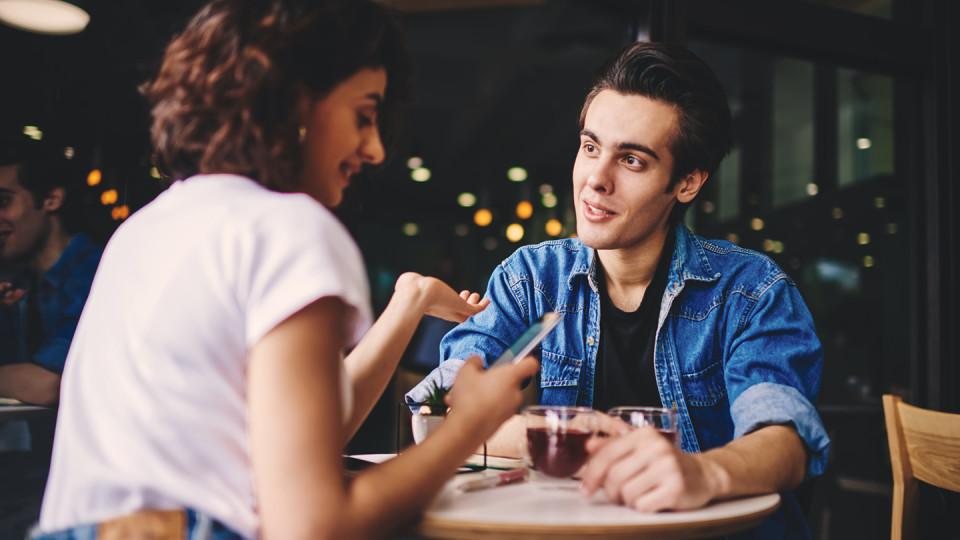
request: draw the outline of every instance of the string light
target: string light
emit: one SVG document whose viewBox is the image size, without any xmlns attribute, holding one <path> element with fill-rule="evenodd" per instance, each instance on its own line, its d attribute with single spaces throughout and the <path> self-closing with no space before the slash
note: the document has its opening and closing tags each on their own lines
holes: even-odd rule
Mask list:
<svg viewBox="0 0 960 540">
<path fill-rule="evenodd" d="M 92 187 L 100 184 L 102 179 L 102 172 L 98 169 L 94 169 L 89 172 L 87 179 L 87 185 Z"/>
<path fill-rule="evenodd" d="M 416 156 L 411 156 L 407 161 L 407 166 L 410 170 L 421 168 L 423 165 L 423 159 Z"/>
<path fill-rule="evenodd" d="M 525 200 L 518 203 L 516 207 L 516 214 L 518 218 L 524 220 L 528 219 L 532 216 L 533 212 L 533 205 L 528 201 Z"/>
<path fill-rule="evenodd" d="M 809 196 L 815 196 L 818 194 L 819 190 L 818 185 L 815 183 L 808 183 L 806 187 L 806 191 Z"/>
<path fill-rule="evenodd" d="M 402 229 L 405 236 L 412 237 L 416 236 L 419 232 L 419 228 L 417 224 L 411 222 L 409 223 L 405 223 Z"/>
<path fill-rule="evenodd" d="M 477 226 L 481 227 L 485 227 L 490 225 L 493 220 L 493 216 L 490 210 L 485 208 L 481 208 L 476 211 L 474 215 L 474 222 Z"/>
<path fill-rule="evenodd" d="M 549 235 L 553 237 L 557 237 L 561 235 L 563 231 L 563 225 L 558 219 L 552 218 L 546 222 L 545 227 L 545 232 Z"/>
<path fill-rule="evenodd" d="M 867 232 L 862 232 L 857 235 L 857 243 L 860 245 L 868 245 L 870 242 L 870 236 Z"/>
<path fill-rule="evenodd" d="M 459 194 L 457 200 L 459 206 L 466 208 L 472 207 L 476 204 L 477 200 L 476 196 L 472 193 L 468 192 L 464 192 Z"/>
<path fill-rule="evenodd" d="M 424 167 L 419 167 L 411 170 L 411 179 L 416 182 L 420 183 L 429 181 L 432 175 L 430 170 Z"/>
<path fill-rule="evenodd" d="M 27 125 L 23 127 L 23 134 L 32 139 L 36 141 L 42 140 L 43 132 L 36 126 L 31 125 Z"/>
<path fill-rule="evenodd" d="M 764 229 L 765 224 L 762 218 L 756 217 L 751 219 L 750 226 L 752 230 L 756 231 L 760 231 Z"/>
<path fill-rule="evenodd" d="M 130 211 L 128 205 L 120 205 L 114 207 L 111 211 L 111 215 L 113 220 L 118 221 L 126 219 L 129 215 Z"/>
<path fill-rule="evenodd" d="M 528 179 L 528 174 L 525 168 L 519 167 L 511 167 L 507 172 L 507 176 L 510 181 L 515 182 L 522 182 Z"/>
<path fill-rule="evenodd" d="M 116 203 L 118 199 L 118 193 L 116 189 L 110 189 L 105 191 L 101 195 L 101 203 L 106 206 L 111 205 Z"/>
<path fill-rule="evenodd" d="M 554 193 L 550 192 L 542 195 L 541 200 L 542 205 L 546 208 L 553 208 L 557 206 L 558 201 L 557 197 Z"/>
<path fill-rule="evenodd" d="M 523 237 L 525 232 L 523 226 L 518 223 L 511 223 L 506 229 L 505 237 L 511 242 L 515 243 L 520 241 Z"/>
</svg>

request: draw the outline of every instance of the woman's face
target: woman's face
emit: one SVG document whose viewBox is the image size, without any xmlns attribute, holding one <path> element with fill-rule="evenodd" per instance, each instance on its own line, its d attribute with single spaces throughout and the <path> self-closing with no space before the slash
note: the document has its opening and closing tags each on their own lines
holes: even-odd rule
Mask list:
<svg viewBox="0 0 960 540">
<path fill-rule="evenodd" d="M 352 177 L 359 172 L 365 163 L 378 164 L 384 160 L 385 151 L 379 135 L 378 114 L 384 99 L 387 81 L 386 72 L 381 68 L 364 68 L 340 83 L 322 98 L 305 102 L 302 108 L 306 133 L 303 142 L 304 166 L 300 185 L 303 191 L 328 208 L 337 207 L 343 199 L 343 191 L 350 185 Z"/>
</svg>

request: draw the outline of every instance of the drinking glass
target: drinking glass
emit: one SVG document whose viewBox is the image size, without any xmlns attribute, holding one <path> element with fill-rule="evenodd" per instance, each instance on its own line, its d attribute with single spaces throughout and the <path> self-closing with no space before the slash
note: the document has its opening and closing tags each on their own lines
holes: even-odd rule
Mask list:
<svg viewBox="0 0 960 540">
<path fill-rule="evenodd" d="M 526 428 L 527 442 L 524 453 L 526 465 L 532 470 L 532 478 L 538 480 L 570 478 L 585 464 L 588 456 L 586 443 L 597 431 L 598 420 L 596 410 L 584 407 L 548 406 L 529 406 L 524 409 L 523 414 Z"/>
<path fill-rule="evenodd" d="M 645 426 L 651 426 L 666 437 L 675 445 L 679 445 L 679 434 L 677 422 L 677 414 L 675 409 L 651 407 L 632 407 L 623 406 L 610 409 L 607 414 L 612 417 L 617 418 L 636 429 Z"/>
</svg>

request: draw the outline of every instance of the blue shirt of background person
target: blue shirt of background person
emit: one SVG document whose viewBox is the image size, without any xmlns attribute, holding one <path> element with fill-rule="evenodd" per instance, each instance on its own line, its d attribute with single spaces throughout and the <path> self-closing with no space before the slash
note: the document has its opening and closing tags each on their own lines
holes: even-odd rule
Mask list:
<svg viewBox="0 0 960 540">
<path fill-rule="evenodd" d="M 54 373 L 62 373 L 68 350 L 81 313 L 88 295 L 102 251 L 87 235 L 80 233 L 73 236 L 55 264 L 34 282 L 27 274 L 12 279 L 12 285 L 25 291 L 23 298 L 13 304 L 0 309 L 0 351 L 15 351 L 13 355 L 0 357 L 2 364 L 29 362 L 36 364 Z M 28 336 L 31 332 L 29 310 L 30 297 L 35 294 L 41 328 L 38 342 L 35 347 L 30 347 Z"/>
<path fill-rule="evenodd" d="M 0 283 L 0 396 L 38 404 L 50 405 L 58 400 L 60 375 L 102 251 L 86 235 L 73 233 L 73 202 L 67 189 L 78 172 L 59 150 L 50 144 L 19 137 L 0 141 L 0 266 L 16 270 L 15 278 Z"/>
<path fill-rule="evenodd" d="M 726 242 L 700 239 L 681 224 L 682 215 L 731 146 L 731 119 L 725 93 L 710 68 L 687 50 L 664 44 L 640 43 L 627 47 L 602 73 L 587 97 L 580 118 L 580 146 L 572 175 L 578 237 L 521 248 L 494 270 L 486 293 L 492 305 L 448 334 L 441 344 L 442 366 L 429 376 L 451 384 L 460 358 L 479 353 L 489 363 L 545 311 L 561 312 L 564 321 L 541 345 L 540 399 L 543 403 L 592 405 L 600 330 L 600 291 L 621 311 L 637 310 L 662 256 L 671 256 L 666 288 L 661 299 L 655 344 L 654 373 L 662 405 L 678 409 L 683 451 L 676 449 L 653 429 L 640 429 L 620 436 L 590 441 L 590 459 L 581 474 L 588 494 L 603 488 L 612 499 L 642 511 L 679 510 L 701 507 L 712 500 L 769 492 L 790 492 L 805 478 L 823 473 L 829 440 L 814 406 L 822 370 L 822 350 L 809 312 L 791 279 L 769 258 Z M 789 494 L 776 514 L 745 536 L 764 538 L 804 538 L 810 536 L 796 501 Z M 676 239 L 674 252 L 663 254 L 663 247 L 672 229 Z M 517 438 L 521 432 L 506 427 L 500 432 Z M 423 386 L 418 386 L 407 398 L 415 401 Z"/>
</svg>

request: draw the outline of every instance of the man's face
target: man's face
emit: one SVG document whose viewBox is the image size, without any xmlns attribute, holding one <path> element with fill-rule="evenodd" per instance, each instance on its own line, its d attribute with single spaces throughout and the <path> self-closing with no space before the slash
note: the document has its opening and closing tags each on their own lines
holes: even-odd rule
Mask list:
<svg viewBox="0 0 960 540">
<path fill-rule="evenodd" d="M 587 111 L 580 137 L 580 145 L 573 171 L 574 196 L 578 237 L 588 246 L 601 250 L 628 249 L 642 245 L 655 231 L 666 227 L 671 210 L 676 203 L 679 186 L 668 192 L 673 166 L 671 144 L 678 131 L 678 111 L 671 105 L 636 95 L 624 95 L 612 90 L 603 90 L 594 98 Z"/>
<path fill-rule="evenodd" d="M 21 186 L 17 179 L 17 165 L 0 166 L 0 261 L 21 262 L 33 256 L 41 246 L 49 225 L 49 216 L 43 208 L 37 208 L 32 194 Z"/>
</svg>

